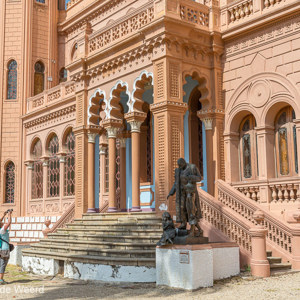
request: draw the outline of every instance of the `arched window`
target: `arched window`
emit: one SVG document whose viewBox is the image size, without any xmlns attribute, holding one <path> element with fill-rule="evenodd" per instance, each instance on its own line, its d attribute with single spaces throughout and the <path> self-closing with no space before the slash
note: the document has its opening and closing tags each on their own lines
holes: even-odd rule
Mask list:
<svg viewBox="0 0 300 300">
<path fill-rule="evenodd" d="M 34 199 L 38 199 L 43 198 L 43 164 L 41 160 L 42 152 L 42 144 L 40 140 L 38 140 L 34 145 L 32 151 L 33 162 L 32 181 L 32 193 L 31 198 Z"/>
<path fill-rule="evenodd" d="M 13 162 L 9 162 L 6 166 L 5 171 L 5 203 L 14 203 L 15 187 L 15 166 Z"/>
<path fill-rule="evenodd" d="M 287 107 L 279 112 L 275 120 L 276 140 L 276 152 L 277 168 L 277 172 L 278 176 L 292 176 L 298 173 L 298 163 L 297 150 L 296 129 L 295 124 L 292 122 L 295 117 L 293 109 L 291 107 Z"/>
<path fill-rule="evenodd" d="M 75 195 L 75 137 L 73 132 L 71 132 L 66 136 L 65 146 L 67 150 L 66 156 L 65 169 L 65 178 L 64 182 L 65 184 L 65 188 L 64 195 L 66 196 L 70 196 Z"/>
<path fill-rule="evenodd" d="M 15 60 L 11 60 L 8 65 L 7 84 L 7 99 L 16 99 L 17 97 L 17 63 Z"/>
<path fill-rule="evenodd" d="M 240 128 L 240 151 L 241 173 L 241 180 L 250 179 L 255 179 L 258 174 L 257 151 L 257 140 L 255 131 L 254 127 L 256 126 L 255 119 L 251 114 L 245 118 L 242 122 Z"/>
<path fill-rule="evenodd" d="M 67 70 L 64 68 L 62 68 L 59 73 L 59 80 L 60 82 L 64 82 L 67 81 Z"/>
<path fill-rule="evenodd" d="M 53 135 L 49 142 L 48 147 L 49 156 L 48 173 L 48 197 L 59 197 L 60 177 L 60 167 L 59 158 L 57 154 L 59 150 L 59 143 L 58 139 L 56 135 Z"/>
<path fill-rule="evenodd" d="M 36 95 L 44 91 L 44 74 L 45 68 L 43 63 L 39 61 L 35 64 L 34 82 L 34 95 Z"/>
</svg>

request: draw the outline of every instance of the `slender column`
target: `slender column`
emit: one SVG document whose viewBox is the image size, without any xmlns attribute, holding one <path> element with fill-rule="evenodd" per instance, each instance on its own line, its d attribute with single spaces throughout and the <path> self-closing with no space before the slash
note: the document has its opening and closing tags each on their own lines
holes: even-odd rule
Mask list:
<svg viewBox="0 0 300 300">
<path fill-rule="evenodd" d="M 107 213 L 108 212 L 116 212 L 117 210 L 116 197 L 116 162 L 116 137 L 118 129 L 117 127 L 107 127 L 108 140 L 109 150 L 109 205 Z"/>
<path fill-rule="evenodd" d="M 48 196 L 48 188 L 47 190 L 48 184 L 48 175 L 49 157 L 42 157 L 43 161 L 43 213 L 45 210 L 45 200 Z"/>
<path fill-rule="evenodd" d="M 296 134 L 297 148 L 296 146 L 297 151 L 297 155 L 298 171 L 298 176 L 300 176 L 300 119 L 295 119 L 294 122 L 296 125 Z"/>
<path fill-rule="evenodd" d="M 201 119 L 205 126 L 206 134 L 206 146 L 207 152 L 206 150 L 207 166 L 207 185 L 208 193 L 212 195 L 214 194 L 215 175 L 214 172 L 215 169 L 213 159 L 213 129 L 212 131 L 213 119 L 211 118 L 203 118 L 205 119 Z"/>
<path fill-rule="evenodd" d="M 105 178 L 106 174 L 106 161 L 105 157 L 107 149 L 107 144 L 101 144 L 100 147 L 99 151 L 100 159 L 100 183 L 99 194 L 100 192 L 99 199 L 99 210 L 104 204 L 104 202 L 103 197 L 106 190 L 106 186 L 105 188 L 106 182 Z"/>
<path fill-rule="evenodd" d="M 26 199 L 25 207 L 26 216 L 28 213 L 29 201 L 31 200 L 32 190 L 32 179 L 33 165 L 33 161 L 26 161 L 25 164 L 27 169 L 26 184 L 27 190 L 26 195 Z"/>
<path fill-rule="evenodd" d="M 141 211 L 140 206 L 140 127 L 142 123 L 141 121 L 131 121 L 130 124 L 131 128 L 132 148 L 132 207 L 131 211 L 136 212 L 137 212 Z"/>
<path fill-rule="evenodd" d="M 63 209 L 62 199 L 63 199 L 65 187 L 64 186 L 65 180 L 64 182 L 65 168 L 65 157 L 66 153 L 59 153 L 60 157 L 59 161 L 60 163 L 60 189 L 59 187 L 60 195 L 60 209 L 61 213 Z"/>
<path fill-rule="evenodd" d="M 121 200 L 120 207 L 121 211 L 126 211 L 126 140 L 125 138 L 121 138 L 120 141 L 120 164 L 121 162 L 120 169 L 120 184 L 121 196 Z"/>
<path fill-rule="evenodd" d="M 96 212 L 95 205 L 95 141 L 97 134 L 95 133 L 88 133 L 88 208 L 87 212 L 90 213 L 94 213 Z"/>
<path fill-rule="evenodd" d="M 237 181 L 239 181 L 239 173 L 238 154 L 239 134 L 237 133 L 231 133 L 227 134 L 224 134 L 224 138 L 225 158 L 225 181 L 229 183 Z"/>
</svg>

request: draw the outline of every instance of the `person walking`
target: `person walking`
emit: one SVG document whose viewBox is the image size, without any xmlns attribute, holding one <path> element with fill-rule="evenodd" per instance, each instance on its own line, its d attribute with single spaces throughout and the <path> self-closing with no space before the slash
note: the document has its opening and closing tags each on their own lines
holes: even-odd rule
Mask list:
<svg viewBox="0 0 300 300">
<path fill-rule="evenodd" d="M 11 222 L 11 218 L 12 210 L 7 210 L 4 214 L 0 221 L 0 272 L 0 285 L 8 283 L 4 281 L 4 275 L 7 264 L 10 256 L 9 239 L 9 229 Z M 7 223 L 4 223 L 4 219 L 7 214 L 8 214 L 8 219 Z"/>
</svg>

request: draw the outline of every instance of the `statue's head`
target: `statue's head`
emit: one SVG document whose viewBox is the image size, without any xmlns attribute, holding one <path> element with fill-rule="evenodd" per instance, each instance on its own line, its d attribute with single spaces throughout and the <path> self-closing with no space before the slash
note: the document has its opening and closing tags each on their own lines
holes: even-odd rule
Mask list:
<svg viewBox="0 0 300 300">
<path fill-rule="evenodd" d="M 186 159 L 180 158 L 179 158 L 177 162 L 177 163 L 179 167 L 179 168 L 184 170 L 186 168 L 187 164 L 185 160 Z"/>
<path fill-rule="evenodd" d="M 172 220 L 171 216 L 169 212 L 165 211 L 162 216 L 162 217 L 163 222 L 170 220 Z"/>
</svg>

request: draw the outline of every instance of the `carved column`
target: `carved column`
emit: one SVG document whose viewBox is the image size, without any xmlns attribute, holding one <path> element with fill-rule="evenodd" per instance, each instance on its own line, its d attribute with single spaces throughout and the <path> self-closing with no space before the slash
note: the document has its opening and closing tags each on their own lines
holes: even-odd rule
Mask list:
<svg viewBox="0 0 300 300">
<path fill-rule="evenodd" d="M 29 201 L 31 200 L 32 194 L 32 185 L 33 161 L 29 160 L 25 162 L 25 164 L 27 169 L 26 184 L 27 189 L 26 194 L 26 201 L 25 206 L 26 206 L 25 210 L 26 214 L 30 213 L 29 208 Z"/>
<path fill-rule="evenodd" d="M 150 107 L 154 117 L 154 134 L 155 156 L 155 201 L 156 211 L 159 212 L 164 210 L 168 210 L 172 216 L 176 215 L 175 202 L 175 196 L 171 197 L 167 200 L 167 196 L 174 182 L 174 172 L 177 167 L 177 161 L 180 157 L 184 157 L 184 138 L 183 121 L 184 115 L 187 109 L 187 105 L 186 103 L 171 101 L 166 101 L 153 104 Z"/>
<path fill-rule="evenodd" d="M 135 113 L 129 113 L 125 115 L 126 121 L 130 124 L 131 128 L 132 155 L 132 207 L 131 212 L 137 212 L 141 211 L 140 204 L 140 128 L 142 123 L 146 117 L 146 113 L 139 113 L 133 112 Z"/>
<path fill-rule="evenodd" d="M 62 200 L 64 196 L 65 184 L 65 167 L 66 157 L 65 159 L 66 153 L 59 152 L 60 158 L 59 160 L 60 164 L 60 189 L 59 187 L 60 195 L 60 212 L 64 211 L 63 210 L 63 207 Z"/>
<path fill-rule="evenodd" d="M 122 122 L 117 120 L 107 120 L 103 122 L 103 126 L 106 128 L 107 132 L 108 141 L 109 161 L 109 205 L 107 213 L 108 212 L 115 212 L 117 211 L 116 194 L 116 141 L 117 133 L 122 124 Z"/>
<path fill-rule="evenodd" d="M 98 134 L 89 132 L 88 135 L 88 208 L 87 212 L 90 213 L 94 213 L 96 212 L 95 205 L 95 140 L 97 135 Z"/>
<path fill-rule="evenodd" d="M 238 154 L 239 144 L 239 133 L 227 133 L 229 134 L 224 134 L 225 160 L 225 181 L 229 183 L 239 181 L 239 162 L 238 158 L 239 152 Z"/>
<path fill-rule="evenodd" d="M 42 156 L 43 164 L 43 213 L 45 210 L 45 200 L 48 196 L 48 171 L 49 161 L 49 157 L 45 156 L 43 158 Z"/>
<path fill-rule="evenodd" d="M 120 169 L 120 184 L 121 196 L 121 200 L 120 207 L 121 211 L 126 211 L 126 138 L 121 138 L 120 141 L 120 164 L 121 162 Z"/>
<path fill-rule="evenodd" d="M 275 165 L 274 148 L 275 136 L 273 127 L 265 127 L 261 128 L 256 126 L 257 140 L 257 150 L 255 145 L 252 146 L 253 151 L 258 152 L 256 153 L 258 160 L 258 171 L 259 175 L 258 177 L 260 181 L 266 181 L 270 178 L 275 178 Z M 271 190 L 267 183 L 259 187 L 260 191 L 260 203 L 271 203 Z"/>
<path fill-rule="evenodd" d="M 99 180 L 100 180 L 99 186 L 100 184 L 99 193 L 100 193 L 99 198 L 99 209 L 101 209 L 104 204 L 104 194 L 106 191 L 106 178 L 105 180 L 106 174 L 106 152 L 108 151 L 107 148 L 108 148 L 107 144 L 100 144 L 99 150 L 100 160 L 100 176 Z"/>
<path fill-rule="evenodd" d="M 294 122 L 296 125 L 296 132 L 297 148 L 296 146 L 297 150 L 297 154 L 298 166 L 298 176 L 300 176 L 300 119 L 295 119 Z"/>
<path fill-rule="evenodd" d="M 206 134 L 206 149 L 207 169 L 207 192 L 212 195 L 214 195 L 215 176 L 214 171 L 215 173 L 215 168 L 213 158 L 214 153 L 213 152 L 213 118 L 206 117 L 208 118 L 203 118 L 200 120 L 204 123 Z"/>
</svg>

